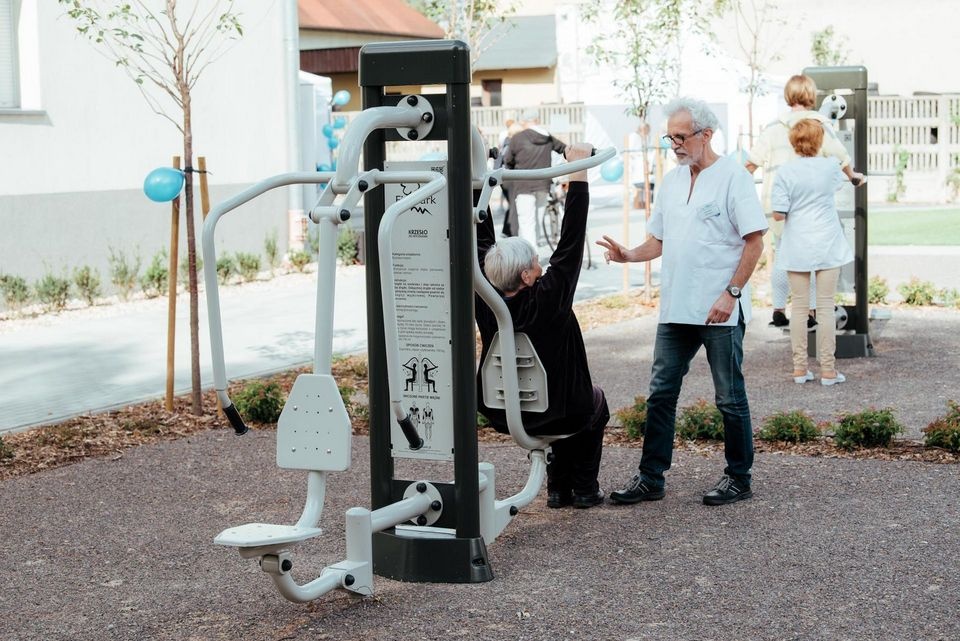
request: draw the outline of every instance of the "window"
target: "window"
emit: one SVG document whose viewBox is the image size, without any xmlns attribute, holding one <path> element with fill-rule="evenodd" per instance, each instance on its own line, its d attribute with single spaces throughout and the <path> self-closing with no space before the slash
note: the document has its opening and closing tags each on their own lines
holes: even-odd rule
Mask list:
<svg viewBox="0 0 960 641">
<path fill-rule="evenodd" d="M 490 80 L 482 80 L 482 104 L 485 106 L 502 106 L 502 79 L 492 79 Z"/>
<path fill-rule="evenodd" d="M 0 0 L 0 109 L 15 109 L 20 107 L 18 59 L 17 22 L 17 13 L 15 5 L 20 3 L 16 0 Z"/>
</svg>

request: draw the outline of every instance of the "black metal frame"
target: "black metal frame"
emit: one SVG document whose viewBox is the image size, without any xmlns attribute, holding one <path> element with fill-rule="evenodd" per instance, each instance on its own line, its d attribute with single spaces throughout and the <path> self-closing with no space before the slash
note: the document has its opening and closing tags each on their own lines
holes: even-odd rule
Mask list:
<svg viewBox="0 0 960 641">
<path fill-rule="evenodd" d="M 868 285 L 868 253 L 867 232 L 868 210 L 868 183 L 855 189 L 854 231 L 855 244 L 854 283 L 856 302 L 852 308 L 848 306 L 847 310 L 855 332 L 837 334 L 836 357 L 843 358 L 873 356 L 875 352 L 869 332 Z M 837 91 L 852 91 L 852 100 L 847 96 L 847 110 L 843 119 L 854 119 L 854 168 L 866 174 L 868 161 L 867 150 L 867 69 L 862 66 L 840 66 L 836 67 L 807 67 L 802 72 L 814 80 L 818 89 L 817 108 L 826 96 Z"/>
<path fill-rule="evenodd" d="M 470 52 L 465 42 L 431 40 L 368 44 L 360 50 L 359 75 L 363 109 L 396 104 L 401 97 L 384 93 L 387 86 L 446 85 L 446 93 L 426 96 L 434 108 L 434 126 L 426 140 L 447 140 L 447 188 L 449 208 L 449 257 L 454 429 L 454 483 L 434 483 L 444 497 L 444 515 L 436 525 L 455 528 L 455 537 L 421 538 L 399 535 L 393 529 L 373 534 L 374 572 L 379 575 L 405 581 L 442 582 L 483 582 L 493 578 L 480 530 L 478 453 L 476 418 L 474 312 L 471 256 L 475 235 L 471 213 Z M 372 509 L 378 509 L 403 498 L 403 492 L 412 481 L 395 479 L 391 443 L 391 423 L 382 314 L 377 232 L 385 207 L 382 188 L 365 195 L 366 280 L 367 292 L 370 424 L 370 458 Z M 377 130 L 364 143 L 364 168 L 384 169 L 386 140 L 402 140 L 396 131 Z"/>
</svg>

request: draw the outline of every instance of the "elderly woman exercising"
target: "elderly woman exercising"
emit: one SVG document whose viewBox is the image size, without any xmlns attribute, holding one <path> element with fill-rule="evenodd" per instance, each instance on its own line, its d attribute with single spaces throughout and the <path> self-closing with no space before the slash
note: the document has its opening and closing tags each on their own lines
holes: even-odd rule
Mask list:
<svg viewBox="0 0 960 641">
<path fill-rule="evenodd" d="M 552 443 L 553 458 L 547 467 L 548 485 L 548 507 L 588 508 L 602 503 L 604 498 L 597 481 L 602 451 L 603 432 L 610 416 L 603 390 L 592 383 L 580 327 L 572 307 L 581 267 L 589 201 L 586 170 L 571 174 L 560 238 L 545 270 L 534 247 L 521 237 L 507 238 L 495 243 L 495 234 L 491 215 L 477 226 L 478 257 L 487 279 L 501 294 L 512 316 L 514 329 L 528 335 L 547 372 L 549 407 L 544 413 L 522 412 L 523 423 L 528 434 L 538 436 L 566 434 L 571 435 Z M 485 359 L 498 328 L 493 312 L 478 295 L 476 299 L 476 318 L 482 341 L 481 362 Z M 483 405 L 481 383 L 478 375 L 480 411 L 498 431 L 508 432 L 504 410 Z M 566 147 L 566 159 L 572 161 L 590 156 L 593 148 L 588 144 L 582 143 Z"/>
</svg>

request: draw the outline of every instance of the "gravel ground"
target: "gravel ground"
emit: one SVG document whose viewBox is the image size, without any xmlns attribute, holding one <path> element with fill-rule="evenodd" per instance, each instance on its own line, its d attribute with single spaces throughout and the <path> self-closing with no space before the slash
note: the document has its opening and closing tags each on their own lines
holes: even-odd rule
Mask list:
<svg viewBox="0 0 960 641">
<path fill-rule="evenodd" d="M 921 430 L 934 419 L 946 414 L 946 400 L 960 401 L 960 352 L 957 348 L 960 314 L 951 309 L 896 307 L 890 321 L 873 321 L 871 335 L 877 356 L 873 358 L 838 359 L 837 366 L 848 382 L 831 387 L 821 387 L 815 359 L 810 360 L 810 368 L 819 380 L 799 386 L 793 382 L 790 340 L 786 331 L 766 325 L 771 315 L 769 309 L 755 309 L 754 320 L 748 327 L 744 343 L 744 368 L 754 429 L 758 430 L 763 418 L 779 411 L 804 410 L 818 421 L 835 420 L 839 413 L 860 411 L 872 407 L 891 407 L 906 429 L 904 437 L 917 440 L 922 437 Z M 595 383 L 605 388 L 612 409 L 627 406 L 637 394 L 648 394 L 657 316 L 651 314 L 629 322 L 598 328 L 584 335 Z M 708 365 L 702 349 L 692 364 L 679 399 L 679 408 L 701 399 L 713 400 L 714 393 Z"/>
<path fill-rule="evenodd" d="M 718 452 L 677 451 L 665 501 L 633 507 L 605 506 L 587 511 L 548 510 L 541 495 L 488 547 L 495 580 L 479 585 L 406 584 L 377 577 L 373 599 L 333 593 L 305 606 L 286 602 L 252 561 L 211 543 L 218 530 L 250 520 L 292 524 L 299 513 L 305 486 L 303 474 L 276 469 L 272 432 L 258 432 L 238 439 L 225 430 L 203 433 L 0 483 L 0 585 L 0 641 L 162 640 L 451 639 L 960 639 L 960 475 L 956 466 L 893 461 L 812 458 L 759 453 L 755 469 L 755 499 L 735 505 L 711 509 L 700 504 L 700 495 L 716 481 L 724 464 Z M 821 420 L 871 405 L 893 407 L 913 438 L 960 390 L 955 311 L 896 309 L 891 321 L 873 326 L 877 358 L 840 361 L 850 382 L 831 388 L 791 383 L 788 337 L 765 325 L 769 311 L 761 311 L 747 333 L 745 364 L 754 420 L 781 409 L 805 409 Z M 612 407 L 623 406 L 648 386 L 655 317 L 648 316 L 586 333 L 595 378 L 607 390 Z M 328 491 L 323 536 L 297 548 L 295 576 L 304 583 L 344 556 L 343 513 L 348 507 L 369 505 L 367 439 L 355 437 L 353 473 L 333 475 Z M 526 475 L 526 459 L 515 446 L 481 444 L 481 458 L 497 465 L 500 497 L 519 489 Z M 608 491 L 620 486 L 636 467 L 638 449 L 607 447 L 600 482 Z M 680 404 L 713 396 L 705 359 L 700 355 L 688 377 Z"/>
</svg>

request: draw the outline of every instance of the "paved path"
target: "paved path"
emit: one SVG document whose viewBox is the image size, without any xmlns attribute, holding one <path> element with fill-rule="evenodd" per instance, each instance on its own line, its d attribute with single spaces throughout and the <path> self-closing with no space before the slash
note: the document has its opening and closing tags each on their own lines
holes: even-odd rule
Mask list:
<svg viewBox="0 0 960 641">
<path fill-rule="evenodd" d="M 28 322 L 0 323 L 0 432 L 60 420 L 86 412 L 102 410 L 163 396 L 166 377 L 166 298 L 47 316 Z M 221 288 L 228 378 L 234 379 L 259 375 L 312 361 L 315 308 L 315 278 L 309 275 L 287 275 L 265 282 Z M 915 275 L 938 286 L 960 289 L 960 247 L 901 248 L 885 247 L 870 251 L 870 272 L 887 277 L 895 300 L 897 285 Z M 351 353 L 366 348 L 364 268 L 340 268 L 337 281 L 334 353 Z M 593 240 L 605 233 L 621 240 L 624 236 L 621 210 L 616 192 L 601 187 L 593 199 L 589 234 Z M 584 269 L 576 297 L 581 300 L 622 291 L 624 278 L 622 266 L 605 266 L 595 246 L 593 269 Z M 190 389 L 187 297 L 179 296 L 175 388 L 179 394 Z M 212 385 L 204 301 L 201 295 L 201 376 L 204 387 Z M 629 230 L 632 245 L 643 237 L 642 213 L 634 212 Z M 626 277 L 630 287 L 643 286 L 644 266 L 631 265 Z"/>
</svg>

